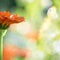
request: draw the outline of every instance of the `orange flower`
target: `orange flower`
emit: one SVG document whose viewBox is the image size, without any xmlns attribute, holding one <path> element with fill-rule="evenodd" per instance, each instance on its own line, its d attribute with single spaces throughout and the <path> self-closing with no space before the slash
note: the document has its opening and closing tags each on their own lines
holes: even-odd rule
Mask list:
<svg viewBox="0 0 60 60">
<path fill-rule="evenodd" d="M 15 14 L 16 15 L 11 15 L 10 12 L 3 11 L 5 12 L 0 12 L 0 23 L 2 26 L 6 25 L 4 26 L 9 26 L 10 24 L 17 23 L 24 21 L 24 17 L 19 17 Z"/>
<path fill-rule="evenodd" d="M 15 57 L 19 56 L 22 57 L 26 57 L 27 55 L 30 51 L 27 49 L 22 49 L 12 45 L 4 45 L 3 52 L 3 60 L 10 60 Z"/>
</svg>

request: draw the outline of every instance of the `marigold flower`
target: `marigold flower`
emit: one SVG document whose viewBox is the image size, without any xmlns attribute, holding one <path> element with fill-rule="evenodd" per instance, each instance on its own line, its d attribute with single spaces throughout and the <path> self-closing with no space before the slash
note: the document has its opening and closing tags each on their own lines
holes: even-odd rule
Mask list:
<svg viewBox="0 0 60 60">
<path fill-rule="evenodd" d="M 0 29 L 2 27 L 6 27 L 10 25 L 10 24 L 17 23 L 24 21 L 24 17 L 19 17 L 15 14 L 11 15 L 10 12 L 3 11 L 5 12 L 0 12 Z"/>
</svg>

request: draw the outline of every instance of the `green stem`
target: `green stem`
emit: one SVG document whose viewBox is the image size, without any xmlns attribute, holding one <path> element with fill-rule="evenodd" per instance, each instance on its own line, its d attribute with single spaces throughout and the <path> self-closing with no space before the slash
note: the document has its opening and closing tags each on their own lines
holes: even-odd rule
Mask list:
<svg viewBox="0 0 60 60">
<path fill-rule="evenodd" d="M 2 60 L 2 30 L 0 30 L 0 60 Z"/>
<path fill-rule="evenodd" d="M 2 60 L 3 48 L 3 40 L 4 32 L 7 30 L 4 30 L 0 29 L 0 60 Z"/>
</svg>

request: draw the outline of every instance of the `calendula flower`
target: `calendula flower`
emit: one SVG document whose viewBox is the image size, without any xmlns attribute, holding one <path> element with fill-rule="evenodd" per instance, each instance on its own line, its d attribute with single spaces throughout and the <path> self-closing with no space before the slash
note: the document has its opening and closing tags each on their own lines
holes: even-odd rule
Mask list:
<svg viewBox="0 0 60 60">
<path fill-rule="evenodd" d="M 24 21 L 24 17 L 19 17 L 15 14 L 11 15 L 10 12 L 3 11 L 5 12 L 0 12 L 0 28 L 5 29 L 3 28 L 7 28 L 10 24 L 17 23 Z"/>
</svg>

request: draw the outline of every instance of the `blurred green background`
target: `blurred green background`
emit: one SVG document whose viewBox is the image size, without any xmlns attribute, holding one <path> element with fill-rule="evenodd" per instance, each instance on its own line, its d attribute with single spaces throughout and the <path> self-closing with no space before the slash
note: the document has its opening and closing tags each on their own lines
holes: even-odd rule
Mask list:
<svg viewBox="0 0 60 60">
<path fill-rule="evenodd" d="M 22 16 L 25 17 L 25 21 L 27 21 L 30 22 L 32 25 L 31 26 L 33 27 L 34 30 L 33 30 L 34 32 L 37 31 L 39 35 L 38 35 L 37 39 L 34 40 L 38 40 L 36 41 L 36 45 L 33 44 L 33 42 L 32 42 L 32 45 L 31 45 L 31 42 L 30 45 L 29 45 L 30 47 L 29 48 L 32 48 L 32 46 L 35 47 L 36 46 L 37 48 L 36 50 L 34 50 L 36 48 L 32 49 L 32 55 L 27 57 L 26 60 L 29 60 L 30 59 L 30 60 L 60 60 L 60 48 L 59 47 L 60 47 L 60 18 L 59 17 L 60 16 L 60 3 L 59 3 L 60 1 L 59 0 L 0 0 L 0 11 L 10 11 L 10 12 L 15 14 L 15 13 L 18 14 L 19 16 Z M 14 43 L 14 40 L 12 41 L 12 39 L 14 39 L 14 37 L 16 38 L 16 41 L 17 41 L 17 38 L 18 40 L 21 40 L 21 38 L 24 38 L 24 39 L 22 39 L 22 41 L 19 42 L 22 42 L 23 44 L 22 45 L 24 47 L 26 46 L 24 44 L 26 44 L 25 38 L 24 38 L 26 36 L 22 37 L 21 30 L 20 31 L 17 29 L 16 32 L 13 31 L 12 33 L 11 31 L 8 31 L 6 35 L 4 38 L 5 38 L 4 41 L 6 41 L 8 36 L 8 41 L 7 42 L 9 42 L 10 43 L 10 41 L 12 42 L 12 44 L 15 44 L 16 43 L 17 45 L 19 45 L 20 43 L 18 44 L 19 41 L 17 43 L 16 42 Z M 14 60 L 16 59 L 17 60 L 21 59 L 17 57 Z M 12 36 L 11 35 L 13 35 L 14 37 L 12 38 Z M 15 33 L 16 33 L 16 37 L 15 37 Z M 29 28 L 26 26 L 26 28 Z M 23 26 L 25 25 L 22 24 Z M 11 40 L 9 41 L 10 38 Z M 18 31 L 18 33 L 16 33 Z M 18 34 L 20 32 L 20 34 Z M 27 40 L 29 40 L 28 38 Z M 21 47 L 21 46 L 18 46 Z M 49 25 L 49 24 L 51 24 Z M 23 33 L 25 33 L 23 32 Z M 34 33 L 32 32 L 34 34 Z M 23 41 L 24 40 L 24 42 Z M 56 9 L 55 9 L 56 8 Z M 21 26 L 20 27 L 21 27 Z M 24 28 L 24 27 L 23 27 Z M 15 28 L 16 29 L 16 28 Z M 24 30 L 23 30 L 24 31 Z M 34 31 L 35 30 L 35 31 Z M 21 34 L 21 35 L 20 35 Z M 19 39 L 18 38 L 19 38 Z M 35 43 L 35 42 L 34 43 Z M 29 43 L 28 43 L 29 44 Z M 31 45 L 31 46 L 30 45 Z M 21 60 L 22 60 L 22 59 Z"/>
<path fill-rule="evenodd" d="M 0 11 L 10 11 L 12 9 L 10 8 L 16 7 L 16 5 L 15 0 L 0 0 Z"/>
</svg>

